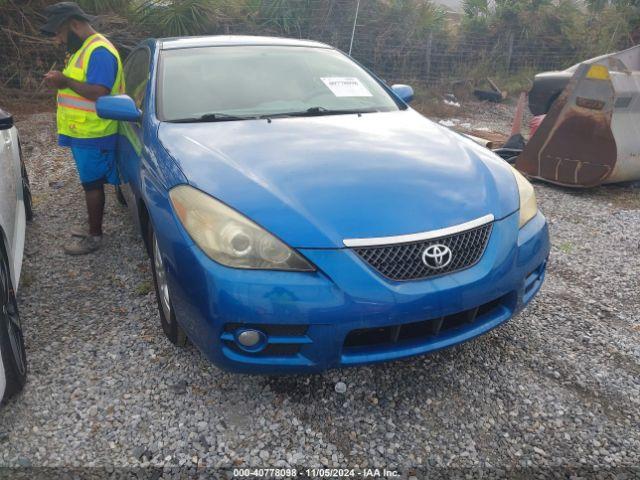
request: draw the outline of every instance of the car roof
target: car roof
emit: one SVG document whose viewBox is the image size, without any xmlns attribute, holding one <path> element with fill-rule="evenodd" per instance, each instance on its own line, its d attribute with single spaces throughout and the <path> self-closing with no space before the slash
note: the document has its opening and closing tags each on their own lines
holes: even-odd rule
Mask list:
<svg viewBox="0 0 640 480">
<path fill-rule="evenodd" d="M 160 49 L 165 50 L 217 46 L 280 46 L 303 47 L 328 48 L 333 48 L 328 45 L 314 41 L 289 38 L 254 36 L 228 35 L 213 35 L 211 36 L 175 37 L 157 39 Z"/>
</svg>

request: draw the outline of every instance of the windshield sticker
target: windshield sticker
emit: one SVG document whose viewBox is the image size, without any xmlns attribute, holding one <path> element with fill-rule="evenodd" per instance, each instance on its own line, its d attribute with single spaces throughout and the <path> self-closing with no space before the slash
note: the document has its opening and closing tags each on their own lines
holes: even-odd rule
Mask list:
<svg viewBox="0 0 640 480">
<path fill-rule="evenodd" d="M 336 97 L 371 97 L 372 95 L 370 91 L 362 84 L 358 78 L 354 77 L 321 77 L 321 79 L 325 85 L 329 88 Z"/>
</svg>

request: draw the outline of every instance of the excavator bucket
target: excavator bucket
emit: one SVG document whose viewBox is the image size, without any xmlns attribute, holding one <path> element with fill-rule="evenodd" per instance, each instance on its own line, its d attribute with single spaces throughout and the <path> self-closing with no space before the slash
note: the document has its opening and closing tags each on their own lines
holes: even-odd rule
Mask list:
<svg viewBox="0 0 640 480">
<path fill-rule="evenodd" d="M 569 187 L 593 187 L 605 183 L 640 180 L 640 70 L 630 71 L 621 60 L 616 58 L 607 58 L 603 63 L 581 64 L 540 125 L 516 161 L 516 168 L 530 177 Z"/>
</svg>

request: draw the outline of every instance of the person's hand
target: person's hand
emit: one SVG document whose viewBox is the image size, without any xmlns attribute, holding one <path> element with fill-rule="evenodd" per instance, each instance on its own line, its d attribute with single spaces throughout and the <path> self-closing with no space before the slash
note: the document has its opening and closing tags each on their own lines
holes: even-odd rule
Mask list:
<svg viewBox="0 0 640 480">
<path fill-rule="evenodd" d="M 44 75 L 44 79 L 45 83 L 50 87 L 58 89 L 62 89 L 67 87 L 67 78 L 59 71 L 53 70 Z"/>
</svg>

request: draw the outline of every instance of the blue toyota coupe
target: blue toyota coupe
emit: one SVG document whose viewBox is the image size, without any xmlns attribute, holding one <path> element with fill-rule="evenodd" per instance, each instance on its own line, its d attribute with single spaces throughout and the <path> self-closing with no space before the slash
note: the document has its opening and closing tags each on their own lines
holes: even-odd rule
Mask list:
<svg viewBox="0 0 640 480">
<path fill-rule="evenodd" d="M 184 345 L 188 337 L 215 364 L 232 371 L 252 373 L 300 373 L 397 359 L 437 350 L 474 338 L 509 320 L 531 300 L 543 282 L 549 249 L 548 229 L 529 182 L 505 162 L 472 141 L 434 123 L 408 107 L 414 92 L 407 85 L 388 86 L 342 52 L 321 43 L 280 38 L 212 36 L 147 40 L 130 54 L 125 64 L 126 95 L 101 97 L 95 106 L 101 117 L 122 120 L 118 162 L 122 194 L 144 238 L 151 260 L 162 328 L 173 344 Z"/>
</svg>

